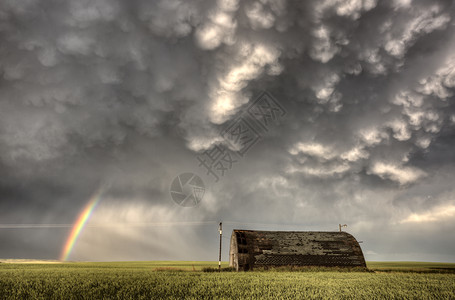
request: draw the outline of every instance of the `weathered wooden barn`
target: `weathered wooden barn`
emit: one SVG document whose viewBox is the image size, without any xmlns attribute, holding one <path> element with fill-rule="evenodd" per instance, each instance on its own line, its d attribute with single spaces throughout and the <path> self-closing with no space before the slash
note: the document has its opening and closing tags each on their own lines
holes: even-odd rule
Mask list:
<svg viewBox="0 0 455 300">
<path fill-rule="evenodd" d="M 243 230 L 233 230 L 230 243 L 230 266 L 238 270 L 251 270 L 258 267 L 285 266 L 323 266 L 330 267 L 334 266 L 359 267 L 366 267 L 365 260 L 360 246 L 356 239 L 348 233 L 344 232 L 288 231 L 265 231 Z"/>
</svg>

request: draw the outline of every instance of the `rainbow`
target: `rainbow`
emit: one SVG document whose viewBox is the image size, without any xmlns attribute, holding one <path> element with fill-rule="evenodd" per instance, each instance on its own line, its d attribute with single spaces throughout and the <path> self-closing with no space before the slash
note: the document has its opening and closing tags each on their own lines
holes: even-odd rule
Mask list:
<svg viewBox="0 0 455 300">
<path fill-rule="evenodd" d="M 101 199 L 101 196 L 103 192 L 103 188 L 101 186 L 91 197 L 89 201 L 79 215 L 76 222 L 75 222 L 63 248 L 60 258 L 61 261 L 66 261 L 69 257 L 72 251 L 79 236 L 90 217 L 97 205 Z"/>
</svg>

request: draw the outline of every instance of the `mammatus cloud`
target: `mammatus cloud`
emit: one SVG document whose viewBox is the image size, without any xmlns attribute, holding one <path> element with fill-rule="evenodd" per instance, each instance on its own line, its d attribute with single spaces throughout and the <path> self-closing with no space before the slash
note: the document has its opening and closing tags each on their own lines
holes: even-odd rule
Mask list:
<svg viewBox="0 0 455 300">
<path fill-rule="evenodd" d="M 425 175 L 425 173 L 418 169 L 414 168 L 399 166 L 382 162 L 378 162 L 373 165 L 371 169 L 371 173 L 376 174 L 382 178 L 387 178 L 398 182 L 401 184 L 405 184 L 414 182 L 419 179 Z"/>
<path fill-rule="evenodd" d="M 216 6 L 211 8 L 212 9 L 208 11 L 207 18 L 203 24 L 199 26 L 196 32 L 196 39 L 200 47 L 205 50 L 212 50 L 217 48 L 223 43 L 227 45 L 232 45 L 236 43 L 235 36 L 237 25 L 237 23 L 234 16 L 239 7 L 239 1 L 231 0 L 220 0 L 216 2 Z"/>
<path fill-rule="evenodd" d="M 452 190 L 455 113 L 454 105 L 455 71 L 454 7 L 452 1 L 362 1 L 358 0 L 290 1 L 247 1 L 225 0 L 214 1 L 146 0 L 120 1 L 22 1 L 4 0 L 0 6 L 0 218 L 7 223 L 72 223 L 94 190 L 107 181 L 112 184 L 93 215 L 92 223 L 118 224 L 161 222 L 205 222 L 230 221 L 232 227 L 264 226 L 271 229 L 291 223 L 287 229 L 334 230 L 338 223 L 349 223 L 349 230 L 365 242 L 365 252 L 385 259 L 399 252 L 404 256 L 415 243 L 425 238 L 434 239 L 433 247 L 422 250 L 421 257 L 454 260 L 453 243 L 446 244 L 437 236 L 441 227 L 452 229 Z M 86 229 L 73 253 L 78 259 L 148 259 L 208 259 L 212 240 L 209 227 L 188 225 L 179 231 L 173 227 L 159 229 L 126 225 Z M 216 184 L 194 158 L 213 146 L 224 144 L 221 130 L 242 113 L 262 90 L 268 90 L 287 111 L 280 125 L 261 133 L 261 141 Z M 43 230 L 38 234 L 28 231 L 4 231 L 0 229 L 3 245 L 0 249 L 0 257 L 13 255 L 57 257 L 68 232 Z M 207 194 L 196 209 L 182 210 L 169 199 L 169 184 L 176 175 L 190 171 L 201 175 L 207 187 Z M 410 225 L 433 224 L 420 236 L 413 234 Z M 387 240 L 405 240 L 399 249 L 383 247 Z M 375 234 L 377 225 L 386 229 L 383 239 Z M 189 249 L 183 257 L 172 249 Z"/>
<path fill-rule="evenodd" d="M 242 104 L 246 104 L 250 100 L 239 92 L 248 85 L 248 82 L 259 77 L 260 77 L 267 67 L 267 73 L 270 75 L 280 75 L 282 68 L 277 61 L 280 53 L 277 49 L 259 44 L 250 44 L 246 42 L 239 45 L 238 54 L 233 57 L 239 63 L 227 69 L 224 74 L 217 78 L 217 84 L 209 91 L 212 104 L 210 118 L 213 123 L 218 124 L 223 123 L 231 117 Z"/>
</svg>

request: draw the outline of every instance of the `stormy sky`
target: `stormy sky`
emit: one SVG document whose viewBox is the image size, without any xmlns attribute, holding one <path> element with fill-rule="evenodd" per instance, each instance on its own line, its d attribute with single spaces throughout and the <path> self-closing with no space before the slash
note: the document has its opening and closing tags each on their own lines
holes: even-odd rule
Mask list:
<svg viewBox="0 0 455 300">
<path fill-rule="evenodd" d="M 359 240 L 367 260 L 410 260 L 455 262 L 455 8 L 452 1 L 409 1 L 342 0 L 304 1 L 266 0 L 250 1 L 222 0 L 84 0 L 68 1 L 46 0 L 1 0 L 0 5 L 0 258 L 58 259 L 74 222 L 93 194 L 101 188 L 102 197 L 74 248 L 69 260 L 218 260 L 218 221 L 224 221 L 223 260 L 227 260 L 229 237 L 232 229 L 335 231 L 340 223 Z M 284 111 L 265 129 L 254 124 L 259 140 L 241 157 L 237 145 L 228 142 L 222 132 L 243 117 L 265 90 Z M 174 177 L 187 171 L 200 176 L 207 190 L 197 207 L 181 207 L 172 200 L 170 190 Z M 236 155 L 236 160 L 218 181 L 197 160 L 218 147 Z"/>
</svg>

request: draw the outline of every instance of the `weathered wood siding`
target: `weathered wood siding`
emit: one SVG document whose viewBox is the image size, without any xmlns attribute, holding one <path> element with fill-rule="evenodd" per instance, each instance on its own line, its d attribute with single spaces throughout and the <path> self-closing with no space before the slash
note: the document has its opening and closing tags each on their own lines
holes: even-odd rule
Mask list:
<svg viewBox="0 0 455 300">
<path fill-rule="evenodd" d="M 231 236 L 230 251 L 230 265 L 238 270 L 249 270 L 255 267 L 296 265 L 294 266 L 335 266 L 366 267 L 364 257 L 361 249 L 355 238 L 351 235 L 345 232 L 307 232 L 285 231 L 266 231 L 234 230 Z"/>
</svg>

